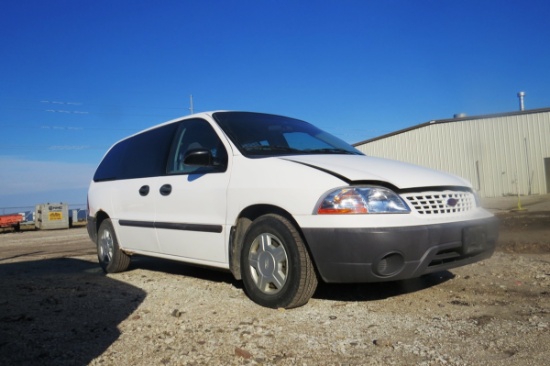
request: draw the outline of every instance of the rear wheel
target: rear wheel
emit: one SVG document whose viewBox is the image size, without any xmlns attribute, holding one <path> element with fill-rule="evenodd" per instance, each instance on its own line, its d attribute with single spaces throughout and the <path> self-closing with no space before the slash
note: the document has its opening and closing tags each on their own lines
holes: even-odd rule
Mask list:
<svg viewBox="0 0 550 366">
<path fill-rule="evenodd" d="M 302 238 L 294 226 L 284 217 L 273 214 L 269 214 L 260 217 L 253 222 L 247 232 L 241 254 L 241 268 L 244 287 L 247 294 L 252 300 L 260 305 L 273 308 L 293 308 L 306 304 L 314 293 L 317 286 L 317 278 L 314 267 Z"/>
<path fill-rule="evenodd" d="M 112 273 L 121 272 L 127 269 L 130 263 L 130 257 L 120 249 L 118 242 L 112 223 L 110 219 L 105 219 L 100 225 L 97 238 L 97 251 L 99 263 L 104 271 L 107 273 Z"/>
</svg>

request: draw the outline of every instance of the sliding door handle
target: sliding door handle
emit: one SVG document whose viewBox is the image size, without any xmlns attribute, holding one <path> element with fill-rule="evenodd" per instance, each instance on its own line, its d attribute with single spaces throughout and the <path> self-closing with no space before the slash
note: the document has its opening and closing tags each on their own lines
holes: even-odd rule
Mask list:
<svg viewBox="0 0 550 366">
<path fill-rule="evenodd" d="M 139 190 L 139 194 L 142 196 L 147 196 L 149 194 L 150 188 L 148 185 L 146 185 L 142 186 Z"/>
<path fill-rule="evenodd" d="M 166 184 L 162 186 L 161 187 L 159 191 L 161 195 L 166 196 L 170 194 L 172 190 L 172 186 L 170 184 Z"/>
</svg>

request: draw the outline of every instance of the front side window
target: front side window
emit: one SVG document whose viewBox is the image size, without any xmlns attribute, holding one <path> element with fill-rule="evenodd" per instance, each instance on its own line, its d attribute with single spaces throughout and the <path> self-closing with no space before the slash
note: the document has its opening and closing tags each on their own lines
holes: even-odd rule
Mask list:
<svg viewBox="0 0 550 366">
<path fill-rule="evenodd" d="M 213 115 L 215 120 L 237 147 L 243 155 L 250 157 L 318 154 L 344 154 L 363 155 L 360 151 L 334 136 L 304 121 L 281 116 L 257 113 L 243 112 L 218 112 Z"/>
<path fill-rule="evenodd" d="M 227 167 L 227 153 L 223 144 L 210 124 L 202 119 L 194 119 L 181 122 L 178 129 L 170 151 L 167 168 L 167 174 L 200 174 L 225 171 Z M 207 166 L 186 165 L 185 159 L 189 153 L 201 151 L 211 154 L 211 164 Z"/>
</svg>

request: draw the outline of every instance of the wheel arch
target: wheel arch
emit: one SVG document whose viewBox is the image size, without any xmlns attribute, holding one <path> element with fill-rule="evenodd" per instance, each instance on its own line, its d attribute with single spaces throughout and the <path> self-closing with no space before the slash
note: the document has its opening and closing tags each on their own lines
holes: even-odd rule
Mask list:
<svg viewBox="0 0 550 366">
<path fill-rule="evenodd" d="M 298 231 L 303 241 L 306 245 L 308 251 L 310 250 L 300 227 L 292 215 L 287 211 L 277 206 L 266 204 L 256 204 L 248 207 L 242 210 L 231 229 L 231 233 L 229 243 L 229 263 L 230 271 L 237 280 L 241 280 L 240 257 L 240 253 L 242 249 L 244 237 L 248 229 L 254 220 L 261 216 L 268 214 L 276 214 L 281 216 L 290 221 Z"/>
<path fill-rule="evenodd" d="M 95 216 L 95 223 L 94 227 L 96 235 L 99 230 L 99 228 L 104 220 L 108 219 L 111 217 L 104 211 L 101 210 L 97 212 Z"/>
<path fill-rule="evenodd" d="M 110 218 L 108 214 L 104 211 L 100 210 L 96 212 L 94 216 L 88 216 L 87 218 L 87 222 L 86 226 L 88 234 L 92 242 L 96 243 L 97 241 L 98 232 L 101 224 L 105 219 L 109 219 Z"/>
</svg>

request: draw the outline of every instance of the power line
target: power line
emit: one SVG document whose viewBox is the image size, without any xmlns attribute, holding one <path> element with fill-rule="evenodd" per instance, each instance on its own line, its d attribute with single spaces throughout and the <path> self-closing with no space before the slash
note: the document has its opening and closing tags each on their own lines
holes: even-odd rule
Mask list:
<svg viewBox="0 0 550 366">
<path fill-rule="evenodd" d="M 104 146 L 80 145 L 0 145 L 0 150 L 33 150 L 64 151 L 70 151 L 93 150 L 104 150 L 108 148 Z"/>
<path fill-rule="evenodd" d="M 92 130 L 109 131 L 136 131 L 136 128 L 115 128 L 93 127 L 80 127 L 70 126 L 42 125 L 38 126 L 34 125 L 8 124 L 0 124 L 0 128 L 5 129 L 3 128 L 18 129 L 45 130 L 68 131 L 88 131 Z"/>
<path fill-rule="evenodd" d="M 164 115 L 156 114 L 145 114 L 131 113 L 109 112 L 94 112 L 72 111 L 44 109 L 33 108 L 13 107 L 4 107 L 0 106 L 0 109 L 5 109 L 23 111 L 31 111 L 40 112 L 55 113 L 85 115 L 110 115 L 119 116 L 124 115 L 122 116 L 141 117 L 164 117 Z M 181 110 L 185 108 L 176 108 Z"/>
<path fill-rule="evenodd" d="M 111 108 L 146 109 L 156 109 L 179 110 L 184 110 L 187 108 L 172 106 L 159 106 L 129 105 L 103 104 L 76 102 L 55 101 L 43 100 L 38 101 L 36 100 L 16 99 L 18 100 L 12 100 L 9 102 L 19 102 L 37 104 L 35 103 L 56 105 L 65 106 L 76 106 L 80 107 L 84 106 L 88 107 Z M 44 110 L 42 109 L 38 109 L 32 108 L 32 110 Z M 6 98 L 0 98 L 0 99 L 9 100 Z M 7 108 L 1 106 L 0 108 Z"/>
</svg>

